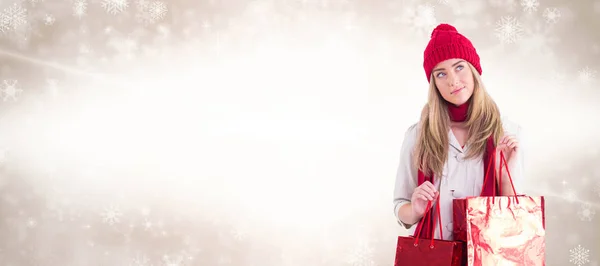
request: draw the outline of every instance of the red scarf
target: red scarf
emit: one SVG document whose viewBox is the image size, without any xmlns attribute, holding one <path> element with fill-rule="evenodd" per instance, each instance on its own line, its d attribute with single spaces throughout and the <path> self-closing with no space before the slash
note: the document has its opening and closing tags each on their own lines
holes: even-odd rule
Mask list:
<svg viewBox="0 0 600 266">
<path fill-rule="evenodd" d="M 459 106 L 448 103 L 449 116 L 452 121 L 459 122 L 464 122 L 467 118 L 470 101 Z M 487 142 L 486 149 L 483 156 L 484 175 L 482 180 L 489 169 L 491 175 L 495 176 L 495 162 L 493 162 L 491 167 L 488 167 L 490 160 L 493 160 L 493 152 L 489 152 L 495 149 L 493 138 L 491 135 Z M 494 191 L 494 185 L 498 184 L 495 182 L 484 182 L 484 186 L 482 190 L 481 196 L 494 196 L 494 192 L 498 190 L 498 186 Z M 420 169 L 418 172 L 418 185 L 420 185 L 426 181 L 430 181 L 433 185 L 434 181 L 433 176 L 426 176 Z M 426 228 L 421 228 L 419 236 L 420 238 L 431 239 L 431 230 Z M 435 225 L 434 215 L 428 215 L 431 219 L 429 225 Z M 425 219 L 421 219 L 417 226 L 417 228 L 424 226 Z"/>
</svg>

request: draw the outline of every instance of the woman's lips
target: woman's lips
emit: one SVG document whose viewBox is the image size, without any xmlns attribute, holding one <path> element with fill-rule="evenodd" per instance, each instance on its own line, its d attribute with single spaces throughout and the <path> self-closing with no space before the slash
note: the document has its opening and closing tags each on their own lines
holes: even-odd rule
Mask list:
<svg viewBox="0 0 600 266">
<path fill-rule="evenodd" d="M 463 87 L 464 88 L 457 89 L 451 92 L 451 94 L 455 94 L 455 93 L 459 92 L 465 88 Z"/>
</svg>

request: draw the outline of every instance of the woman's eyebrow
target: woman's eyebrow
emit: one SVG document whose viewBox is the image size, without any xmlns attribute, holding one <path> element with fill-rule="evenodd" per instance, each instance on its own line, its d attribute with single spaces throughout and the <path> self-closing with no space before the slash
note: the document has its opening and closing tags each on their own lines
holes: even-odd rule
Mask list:
<svg viewBox="0 0 600 266">
<path fill-rule="evenodd" d="M 457 62 L 452 65 L 453 67 L 458 64 L 464 62 L 464 60 L 461 60 Z M 435 72 L 440 70 L 444 70 L 444 68 L 437 68 L 439 69 L 435 69 L 431 72 Z"/>
</svg>

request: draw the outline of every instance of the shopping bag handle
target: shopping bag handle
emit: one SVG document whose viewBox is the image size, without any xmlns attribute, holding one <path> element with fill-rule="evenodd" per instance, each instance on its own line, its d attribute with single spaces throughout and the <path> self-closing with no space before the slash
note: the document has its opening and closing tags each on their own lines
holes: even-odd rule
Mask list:
<svg viewBox="0 0 600 266">
<path fill-rule="evenodd" d="M 442 224 L 440 208 L 439 204 L 440 200 L 440 196 L 438 195 L 436 202 L 435 207 L 432 207 L 432 201 L 428 201 L 427 207 L 427 210 L 423 218 L 427 224 L 427 228 L 429 229 L 430 222 L 431 222 L 430 215 L 432 215 L 433 210 L 431 209 L 435 208 L 439 223 L 440 234 L 443 238 L 442 228 Z M 417 232 L 416 231 L 414 246 L 418 246 L 418 242 L 423 223 L 419 223 L 421 224 L 416 228 Z M 431 237 L 430 248 L 434 248 L 435 225 L 431 224 Z"/>
<path fill-rule="evenodd" d="M 518 205 L 518 200 L 517 195 L 507 162 L 504 155 L 503 151 L 499 151 L 501 159 L 499 166 L 499 190 L 497 195 L 496 191 L 496 185 L 493 186 L 493 196 L 492 201 L 494 201 L 494 198 L 498 195 L 502 195 L 502 170 L 503 166 L 505 167 L 508 175 L 511 186 L 513 190 L 516 202 Z M 483 194 L 483 189 L 485 188 L 486 182 L 488 182 L 490 170 L 492 165 L 495 164 L 496 159 L 497 149 L 494 149 L 491 160 L 489 160 L 487 170 L 485 175 L 481 193 L 479 194 Z M 496 172 L 495 170 L 492 176 L 492 180 L 495 182 L 496 178 L 495 177 Z"/>
<path fill-rule="evenodd" d="M 490 170 L 492 167 L 492 165 L 495 165 L 496 155 L 496 149 L 494 149 L 491 158 L 488 163 L 487 170 L 484 176 L 484 181 L 482 187 L 482 189 L 480 195 L 482 195 L 489 178 Z M 493 196 L 496 196 L 496 186 L 494 183 L 493 190 Z M 495 176 L 496 172 L 494 171 L 492 175 L 493 175 L 492 180 L 496 181 L 495 180 Z"/>
<path fill-rule="evenodd" d="M 500 164 L 499 175 L 499 180 L 500 184 L 499 189 L 500 196 L 502 193 L 502 169 L 502 165 L 504 165 L 506 169 L 512 189 L 513 190 L 516 203 L 518 204 L 518 199 L 517 194 L 509 169 L 508 164 L 502 151 L 500 151 L 501 160 Z"/>
</svg>

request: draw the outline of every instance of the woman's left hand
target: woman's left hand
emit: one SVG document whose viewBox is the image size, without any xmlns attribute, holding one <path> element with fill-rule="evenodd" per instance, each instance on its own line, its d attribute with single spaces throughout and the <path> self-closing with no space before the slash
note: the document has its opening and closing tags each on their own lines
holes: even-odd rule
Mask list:
<svg viewBox="0 0 600 266">
<path fill-rule="evenodd" d="M 502 151 L 506 160 L 507 163 L 509 164 L 515 160 L 519 146 L 519 143 L 515 135 L 506 135 L 501 138 L 497 147 L 498 151 Z M 500 162 L 501 158 L 499 152 L 497 155 L 497 162 Z"/>
</svg>

